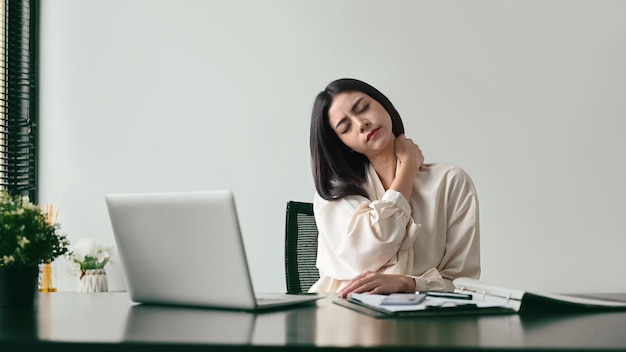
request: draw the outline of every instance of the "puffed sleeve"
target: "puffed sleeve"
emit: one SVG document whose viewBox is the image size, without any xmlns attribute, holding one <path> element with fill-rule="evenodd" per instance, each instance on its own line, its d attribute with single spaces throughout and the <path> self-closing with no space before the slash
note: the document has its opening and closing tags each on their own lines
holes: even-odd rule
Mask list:
<svg viewBox="0 0 626 352">
<path fill-rule="evenodd" d="M 316 195 L 314 202 L 314 211 L 319 232 L 317 265 L 322 276 L 327 276 L 335 280 L 349 280 L 358 274 L 368 270 L 404 274 L 409 266 L 413 266 L 413 243 L 420 227 L 413 222 L 409 204 L 402 194 L 393 190 L 387 190 L 381 199 L 372 201 L 362 196 L 350 196 L 331 201 L 325 200 Z"/>
<path fill-rule="evenodd" d="M 412 276 L 416 281 L 416 291 L 427 290 L 450 291 L 455 290 L 451 280 L 461 277 L 468 277 L 478 279 L 480 275 L 480 241 L 479 204 L 477 194 L 471 178 L 461 168 L 456 168 L 446 176 L 446 198 L 443 202 L 447 216 L 447 227 L 445 237 L 445 251 L 440 263 L 436 268 L 432 268 L 418 276 Z"/>
<path fill-rule="evenodd" d="M 479 203 L 476 191 L 472 182 L 468 175 L 464 172 L 460 172 L 452 181 L 454 185 L 449 195 L 448 208 L 449 214 L 446 247 L 446 253 L 442 260 L 440 272 L 444 278 L 452 279 L 460 277 L 467 277 L 479 279 L 480 273 L 480 233 L 479 210 Z"/>
</svg>

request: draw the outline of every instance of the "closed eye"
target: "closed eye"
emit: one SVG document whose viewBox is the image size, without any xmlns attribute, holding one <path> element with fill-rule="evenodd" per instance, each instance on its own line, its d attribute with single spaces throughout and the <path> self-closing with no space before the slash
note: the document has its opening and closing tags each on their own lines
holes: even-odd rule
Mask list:
<svg viewBox="0 0 626 352">
<path fill-rule="evenodd" d="M 344 117 L 336 124 L 335 129 L 336 130 L 338 134 L 344 134 L 349 131 L 351 124 L 351 123 L 348 117 Z"/>
<path fill-rule="evenodd" d="M 340 133 L 340 134 L 344 134 L 348 132 L 349 132 L 350 129 L 352 124 L 349 122 L 348 121 L 345 125 L 345 127 Z"/>
</svg>

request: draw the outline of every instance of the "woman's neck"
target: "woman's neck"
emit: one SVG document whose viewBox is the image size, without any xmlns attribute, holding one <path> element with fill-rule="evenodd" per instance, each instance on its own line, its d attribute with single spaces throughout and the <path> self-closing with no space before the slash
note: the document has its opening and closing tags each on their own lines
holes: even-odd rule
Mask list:
<svg viewBox="0 0 626 352">
<path fill-rule="evenodd" d="M 394 155 L 380 156 L 374 159 L 370 159 L 370 162 L 374 168 L 377 174 L 380 179 L 385 190 L 388 190 L 395 178 L 397 165 L 397 158 L 394 152 Z"/>
</svg>

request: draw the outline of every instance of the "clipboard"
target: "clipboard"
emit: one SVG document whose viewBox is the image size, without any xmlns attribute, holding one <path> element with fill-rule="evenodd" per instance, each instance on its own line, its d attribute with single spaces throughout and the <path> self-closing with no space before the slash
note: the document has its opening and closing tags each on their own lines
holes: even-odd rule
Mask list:
<svg viewBox="0 0 626 352">
<path fill-rule="evenodd" d="M 333 303 L 376 318 L 420 317 L 428 317 L 467 314 L 477 315 L 478 314 L 514 314 L 514 310 L 499 303 L 475 301 L 467 298 L 455 298 L 430 296 L 426 296 L 416 304 L 383 304 L 390 295 L 362 294 L 351 294 L 349 297 L 333 299 Z"/>
<path fill-rule="evenodd" d="M 493 285 L 470 278 L 458 278 L 453 281 L 455 289 L 454 293 L 444 293 L 428 295 L 417 304 L 386 305 L 381 303 L 389 295 L 363 294 L 352 294 L 347 298 L 340 298 L 333 300 L 334 303 L 377 318 L 394 317 L 426 317 L 468 314 L 476 315 L 491 314 L 547 314 L 622 311 L 626 310 L 626 299 L 612 299 L 602 295 L 584 294 L 559 294 L 530 292 Z M 464 294 L 464 298 L 455 298 L 455 294 Z M 471 299 L 466 298 L 471 295 Z"/>
</svg>

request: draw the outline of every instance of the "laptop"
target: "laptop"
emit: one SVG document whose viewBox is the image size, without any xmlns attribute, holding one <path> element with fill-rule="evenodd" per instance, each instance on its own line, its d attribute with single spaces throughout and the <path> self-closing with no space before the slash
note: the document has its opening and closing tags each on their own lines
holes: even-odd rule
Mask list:
<svg viewBox="0 0 626 352">
<path fill-rule="evenodd" d="M 210 190 L 205 191 L 158 193 L 109 194 L 105 197 L 112 228 L 125 275 L 131 300 L 142 303 L 220 308 L 243 310 L 256 310 L 311 303 L 322 297 L 317 295 L 291 295 L 283 293 L 258 294 L 254 292 L 239 224 L 233 193 L 229 190 Z"/>
</svg>

